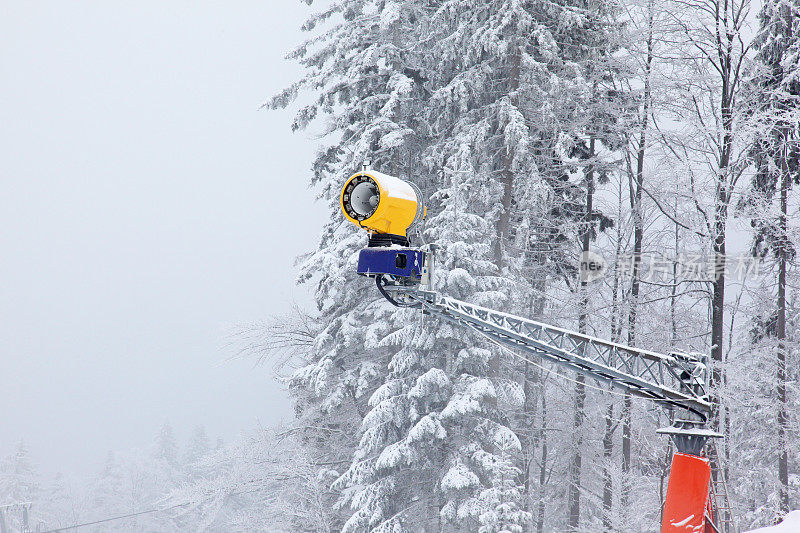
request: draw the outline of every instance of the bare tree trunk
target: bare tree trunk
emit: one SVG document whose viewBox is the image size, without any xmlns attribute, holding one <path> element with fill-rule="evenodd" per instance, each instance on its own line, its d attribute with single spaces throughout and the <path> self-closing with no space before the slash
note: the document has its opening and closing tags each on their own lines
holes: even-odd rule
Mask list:
<svg viewBox="0 0 800 533">
<path fill-rule="evenodd" d="M 515 175 L 513 165 L 515 155 L 513 147 L 507 145 L 502 164 L 501 181 L 503 188 L 503 194 L 501 199 L 502 209 L 497 224 L 497 239 L 494 252 L 495 256 L 495 262 L 500 269 L 503 264 L 502 253 L 504 240 L 508 238 L 510 227 L 510 219 Z M 520 79 L 520 53 L 515 53 L 510 59 L 509 85 L 508 89 L 514 107 L 518 105 L 517 95 Z"/>
<path fill-rule="evenodd" d="M 721 408 L 718 388 L 722 382 L 722 361 L 723 361 L 724 296 L 725 297 L 726 240 L 727 202 L 725 198 L 727 195 L 726 188 L 720 177 L 715 209 L 714 236 L 713 235 L 712 250 L 714 255 L 714 278 L 712 284 L 711 359 L 712 359 L 711 390 L 713 395 L 713 402 L 720 406 L 720 409 L 716 409 L 712 418 L 713 425 L 717 431 L 720 427 L 720 412 Z"/>
<path fill-rule="evenodd" d="M 663 515 L 665 503 L 665 481 L 667 481 L 671 466 L 671 459 L 673 454 L 672 449 L 672 440 L 668 438 L 663 465 L 660 476 L 659 485 L 660 509 L 659 523 L 663 523 Z"/>
<path fill-rule="evenodd" d="M 604 460 L 602 469 L 603 487 L 603 498 L 602 521 L 604 531 L 609 532 L 613 530 L 612 514 L 613 504 L 613 481 L 610 469 L 613 455 L 613 444 L 614 432 L 616 425 L 614 419 L 614 400 L 612 396 L 606 409 L 604 434 L 603 439 L 603 456 Z M 621 226 L 617 223 L 617 232 L 614 275 L 612 287 L 611 328 L 610 337 L 612 342 L 618 342 L 620 337 L 621 321 L 619 305 L 620 279 L 619 265 L 621 256 L 623 236 Z M 620 179 L 618 187 L 617 204 L 618 208 L 617 219 L 621 221 L 623 200 L 622 189 L 622 179 Z"/>
<path fill-rule="evenodd" d="M 634 220 L 634 238 L 633 263 L 628 324 L 628 343 L 631 347 L 636 345 L 636 327 L 640 286 L 640 272 L 644 225 L 642 209 L 642 192 L 644 177 L 644 167 L 651 100 L 651 76 L 653 56 L 653 27 L 654 19 L 653 4 L 652 0 L 648 4 L 648 23 L 647 54 L 645 66 L 644 88 L 641 120 L 637 154 L 635 183 L 631 184 L 631 204 Z M 623 408 L 622 452 L 623 484 L 621 498 L 623 513 L 627 515 L 629 506 L 631 466 L 632 462 L 631 451 L 632 421 L 632 399 L 626 392 Z"/>
<path fill-rule="evenodd" d="M 520 438 L 523 463 L 520 476 L 520 483 L 523 487 L 523 498 L 522 507 L 524 511 L 531 512 L 532 490 L 531 481 L 532 473 L 531 469 L 535 459 L 535 454 L 540 442 L 540 435 L 544 430 L 537 431 L 535 438 L 533 427 L 537 414 L 538 399 L 534 393 L 534 384 L 541 382 L 541 377 L 526 358 L 523 370 L 523 390 L 525 398 L 522 413 L 523 420 L 520 426 Z M 529 523 L 528 528 L 532 528 L 532 523 Z"/>
<path fill-rule="evenodd" d="M 522 461 L 522 469 L 520 474 L 523 488 L 523 498 L 522 505 L 524 511 L 530 512 L 531 490 L 531 468 L 533 460 L 534 446 L 534 440 L 531 433 L 532 430 L 531 423 L 535 418 L 535 412 L 531 408 L 532 398 L 530 368 L 530 364 L 526 357 L 523 368 L 523 388 L 524 400 L 522 408 L 521 435 L 520 434 Z"/>
<path fill-rule="evenodd" d="M 723 364 L 724 354 L 723 348 L 724 330 L 726 267 L 726 230 L 730 197 L 729 185 L 730 161 L 733 147 L 732 142 L 733 132 L 731 74 L 729 70 L 723 70 L 722 85 L 721 112 L 723 128 L 723 138 L 719 161 L 715 194 L 715 201 L 712 248 L 714 259 L 714 267 L 712 287 L 711 346 L 711 354 L 712 366 L 710 387 L 712 403 L 717 405 L 711 416 L 712 427 L 719 432 L 722 428 L 721 416 L 726 410 L 724 399 L 720 393 L 725 381 Z M 721 465 L 712 464 L 712 476 L 715 482 Z M 718 456 L 713 462 L 719 461 Z"/>
<path fill-rule="evenodd" d="M 577 530 L 580 523 L 580 501 L 582 458 L 582 453 L 581 449 L 583 441 L 582 434 L 585 415 L 584 408 L 586 394 L 585 389 L 585 377 L 581 374 L 577 374 L 575 386 L 574 411 L 574 427 L 576 431 L 574 438 L 574 450 L 569 472 L 568 502 L 569 512 L 569 526 L 571 530 Z"/>
<path fill-rule="evenodd" d="M 522 430 L 521 441 L 523 464 L 521 479 L 523 487 L 523 511 L 532 512 L 531 506 L 532 492 L 531 479 L 535 453 L 540 443 L 539 435 L 544 432 L 543 429 L 534 433 L 533 427 L 537 414 L 538 399 L 534 392 L 534 385 L 541 384 L 541 374 L 529 362 L 526 357 L 523 368 L 523 388 L 524 398 L 521 426 Z M 539 296 L 535 296 L 532 319 L 539 319 L 544 311 L 545 299 Z M 544 288 L 544 282 L 538 281 L 535 286 L 541 292 Z M 532 521 L 528 524 L 528 529 L 532 531 L 534 525 Z"/>
<path fill-rule="evenodd" d="M 578 528 L 580 523 L 580 500 L 582 461 L 583 427 L 585 415 L 585 401 L 586 395 L 585 376 L 579 373 L 576 378 L 574 402 L 574 449 L 569 471 L 568 502 L 569 517 L 568 524 L 570 529 L 574 530 Z M 592 222 L 594 187 L 594 173 L 593 166 L 590 162 L 586 170 L 586 185 L 587 189 L 585 218 L 582 236 L 582 258 L 586 258 L 590 246 Z M 587 333 L 588 319 L 588 300 L 587 281 L 581 279 L 580 284 L 580 313 L 578 323 L 578 329 L 580 333 Z M 595 140 L 592 136 L 589 143 L 589 158 L 593 157 L 595 152 Z"/>
<path fill-rule="evenodd" d="M 540 433 L 541 453 L 541 459 L 539 475 L 539 496 L 536 529 L 537 533 L 543 533 L 546 507 L 544 494 L 547 480 L 547 468 L 548 452 L 547 435 L 544 429 L 547 422 L 547 409 L 546 396 L 543 392 L 541 395 L 542 415 L 542 429 Z"/>
<path fill-rule="evenodd" d="M 632 400 L 630 394 L 626 393 L 623 402 L 622 452 L 622 464 L 623 476 L 620 501 L 623 515 L 627 517 L 630 498 L 631 485 L 630 481 L 631 461 L 631 447 L 632 425 Z"/>
<path fill-rule="evenodd" d="M 714 256 L 714 278 L 712 286 L 711 358 L 713 366 L 711 380 L 713 400 L 720 406 L 713 417 L 713 427 L 718 430 L 721 426 L 719 413 L 723 409 L 717 389 L 723 383 L 723 352 L 726 251 L 726 230 L 730 197 L 730 166 L 733 149 L 733 102 L 737 83 L 731 41 L 736 37 L 729 27 L 730 21 L 726 2 L 721 11 L 717 12 L 718 22 L 727 32 L 723 40 L 717 38 L 717 52 L 719 59 L 721 81 L 720 110 L 722 129 L 722 136 L 719 155 L 715 199 L 714 221 L 712 235 L 712 249 Z"/>
<path fill-rule="evenodd" d="M 788 448 L 787 442 L 788 422 L 786 388 L 787 370 L 786 361 L 787 355 L 786 332 L 786 279 L 788 236 L 787 230 L 789 171 L 788 165 L 789 151 L 789 134 L 787 130 L 783 140 L 781 168 L 779 233 L 781 237 L 779 256 L 777 319 L 777 336 L 778 340 L 777 359 L 777 392 L 778 408 L 777 417 L 779 454 L 778 459 L 779 501 L 781 514 L 789 513 Z"/>
<path fill-rule="evenodd" d="M 790 157 L 790 140 L 791 132 L 790 128 L 784 128 L 781 164 L 780 207 L 779 231 L 782 239 L 779 258 L 777 334 L 778 340 L 777 367 L 777 383 L 778 411 L 777 415 L 779 452 L 778 463 L 779 497 L 780 510 L 783 515 L 790 511 L 788 475 L 788 445 L 787 441 L 788 423 L 786 390 L 787 370 L 786 362 L 787 356 L 786 331 L 786 285 L 788 238 L 788 192 L 790 181 L 789 161 Z M 784 32 L 787 43 L 792 42 L 792 30 L 793 16 L 789 3 L 782 6 L 784 21 Z"/>
<path fill-rule="evenodd" d="M 614 402 L 610 400 L 606 410 L 604 435 L 603 440 L 603 469 L 602 473 L 603 477 L 603 507 L 602 522 L 604 531 L 609 532 L 613 530 L 613 525 L 611 515 L 613 500 L 613 485 L 609 466 L 612 458 L 613 450 L 614 420 Z"/>
<path fill-rule="evenodd" d="M 670 319 L 671 325 L 670 346 L 674 348 L 677 343 L 678 334 L 677 325 L 677 300 L 678 272 L 680 248 L 680 227 L 676 222 L 674 233 L 674 258 L 672 262 L 672 282 L 670 298 Z M 676 190 L 675 205 L 675 213 L 677 217 L 678 197 Z"/>
<path fill-rule="evenodd" d="M 677 343 L 678 334 L 677 323 L 677 298 L 678 276 L 680 245 L 680 226 L 676 223 L 674 227 L 674 246 L 673 251 L 674 257 L 672 263 L 672 280 L 670 296 L 670 320 L 671 324 L 670 343 L 670 347 L 674 347 Z M 671 467 L 671 458 L 673 454 L 671 439 L 667 439 L 664 461 L 659 482 L 660 512 L 659 523 L 663 523 L 663 516 L 665 501 L 665 486 Z M 676 190 L 674 210 L 675 215 L 677 218 L 678 204 L 678 194 Z M 674 415 L 670 411 L 669 416 L 670 426 L 674 421 Z"/>
</svg>

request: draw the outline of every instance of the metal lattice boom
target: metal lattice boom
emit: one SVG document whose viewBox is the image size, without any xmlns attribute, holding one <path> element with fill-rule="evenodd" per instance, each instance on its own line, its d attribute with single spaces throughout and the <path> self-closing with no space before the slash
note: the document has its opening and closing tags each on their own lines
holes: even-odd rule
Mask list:
<svg viewBox="0 0 800 533">
<path fill-rule="evenodd" d="M 414 286 L 386 287 L 409 304 L 449 321 L 468 325 L 500 343 L 525 351 L 626 391 L 633 395 L 649 399 L 664 405 L 685 409 L 705 419 L 711 410 L 711 404 L 705 396 L 705 365 L 694 355 L 678 353 L 667 355 L 623 345 L 471 304 Z"/>
</svg>

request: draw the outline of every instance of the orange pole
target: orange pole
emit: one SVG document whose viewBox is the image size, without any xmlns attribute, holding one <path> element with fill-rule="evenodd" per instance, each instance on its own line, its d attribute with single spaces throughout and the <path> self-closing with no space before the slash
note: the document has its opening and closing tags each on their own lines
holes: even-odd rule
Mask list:
<svg viewBox="0 0 800 533">
<path fill-rule="evenodd" d="M 664 510 L 661 533 L 704 533 L 706 529 L 705 513 L 709 503 L 709 485 L 711 474 L 709 459 L 685 453 L 675 453 L 673 457 Z"/>
</svg>

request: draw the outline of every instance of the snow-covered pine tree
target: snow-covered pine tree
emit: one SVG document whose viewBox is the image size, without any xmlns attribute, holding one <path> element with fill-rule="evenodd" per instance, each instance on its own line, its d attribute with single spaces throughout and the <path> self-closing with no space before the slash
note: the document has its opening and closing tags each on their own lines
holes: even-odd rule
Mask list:
<svg viewBox="0 0 800 533">
<path fill-rule="evenodd" d="M 89 493 L 89 501 L 88 505 L 91 510 L 89 519 L 98 519 L 118 515 L 120 509 L 128 510 L 133 508 L 133 504 L 127 498 L 130 488 L 125 486 L 125 470 L 115 453 L 109 452 L 101 469 L 92 481 Z M 132 528 L 132 521 L 115 524 L 115 526 Z"/>
<path fill-rule="evenodd" d="M 84 499 L 73 489 L 61 473 L 44 482 L 37 473 L 37 469 L 27 446 L 23 441 L 19 441 L 11 454 L 0 461 L 0 505 L 27 504 L 27 525 L 30 530 L 54 529 L 58 527 L 64 527 L 77 523 L 84 512 Z M 24 519 L 22 507 L 16 507 L 4 511 L 5 525 L 11 531 L 23 531 Z"/>
<path fill-rule="evenodd" d="M 88 504 L 86 500 L 85 487 L 69 479 L 61 473 L 58 473 L 49 480 L 43 484 L 43 488 L 39 503 L 36 506 L 35 516 L 43 522 L 43 529 L 53 529 L 69 526 L 83 522 L 88 512 Z"/>
<path fill-rule="evenodd" d="M 333 525 L 339 530 L 349 518 L 349 527 L 374 528 L 416 516 L 415 508 L 391 517 L 404 508 L 402 498 L 393 494 L 388 482 L 370 488 L 371 465 L 359 466 L 365 458 L 354 454 L 359 440 L 359 429 L 371 407 L 368 402 L 382 383 L 398 346 L 391 339 L 409 338 L 406 316 L 377 301 L 373 287 L 354 273 L 358 249 L 365 245 L 366 236 L 344 220 L 337 205 L 342 181 L 368 159 L 376 169 L 414 181 L 425 190 L 431 190 L 419 159 L 424 150 L 429 127 L 420 119 L 428 92 L 424 85 L 428 74 L 421 70 L 420 54 L 425 50 L 427 2 L 418 1 L 337 0 L 324 7 L 303 26 L 314 35 L 289 55 L 306 68 L 304 78 L 270 101 L 270 107 L 286 106 L 306 88 L 314 92 L 313 101 L 298 112 L 293 128 L 302 130 L 316 118 L 326 118 L 322 135 L 326 144 L 314 162 L 312 185 L 316 186 L 331 215 L 316 251 L 305 258 L 301 267 L 300 281 L 316 283 L 316 299 L 321 330 L 313 342 L 309 363 L 298 370 L 290 382 L 304 444 L 322 472 L 346 474 L 339 483 L 340 522 Z M 395 431 L 387 424 L 385 434 L 394 436 Z M 361 442 L 367 447 L 368 432 Z"/>
<path fill-rule="evenodd" d="M 731 402 L 731 430 L 728 436 L 730 455 L 731 487 L 736 519 L 740 529 L 747 530 L 773 524 L 782 516 L 781 485 L 776 466 L 782 447 L 776 437 L 778 405 L 775 393 L 778 360 L 776 354 L 779 346 L 776 334 L 775 269 L 765 267 L 763 272 L 749 283 L 752 302 L 745 307 L 746 316 L 730 357 L 728 395 L 738 400 Z M 800 392 L 796 384 L 800 374 L 800 359 L 797 350 L 789 350 L 787 356 L 787 415 L 787 440 L 796 443 L 800 432 L 800 400 Z M 800 495 L 800 477 L 797 466 L 800 462 L 800 453 L 795 446 L 790 446 L 788 452 L 789 502 L 794 505 Z M 797 346 L 800 341 L 797 334 L 800 328 L 797 290 L 792 290 L 788 299 L 787 344 Z M 797 275 L 789 279 L 796 285 Z"/>
<path fill-rule="evenodd" d="M 177 460 L 178 445 L 171 426 L 166 422 L 161 426 L 149 449 L 134 449 L 121 452 L 109 452 L 103 466 L 92 480 L 88 488 L 86 511 L 82 518 L 92 521 L 162 508 L 162 503 L 171 491 L 185 480 L 185 471 Z M 96 531 L 159 531 L 168 532 L 182 530 L 181 524 L 175 520 L 176 509 L 141 514 L 96 525 Z"/>
<path fill-rule="evenodd" d="M 450 288 L 445 279 L 444 290 L 458 293 L 481 304 L 527 315 L 542 312 L 542 295 L 555 278 L 565 279 L 575 287 L 578 254 L 571 247 L 583 221 L 585 188 L 570 178 L 571 168 L 563 163 L 566 152 L 560 141 L 566 138 L 573 156 L 584 132 L 578 124 L 601 123 L 613 106 L 607 94 L 608 84 L 598 89 L 586 74 L 591 64 L 600 69 L 596 79 L 602 79 L 614 71 L 597 58 L 613 52 L 608 36 L 610 7 L 603 4 L 550 3 L 535 5 L 512 1 L 481 2 L 444 1 L 434 17 L 438 40 L 430 59 L 440 65 L 439 79 L 428 107 L 437 142 L 428 150 L 432 168 L 443 168 L 445 182 L 437 197 L 442 207 L 439 215 L 430 221 L 427 232 L 440 237 L 445 251 L 444 269 L 456 274 L 466 264 L 473 281 Z M 538 368 L 510 360 L 495 349 L 495 359 L 485 375 L 494 379 L 514 379 L 529 396 L 535 392 Z M 530 510 L 530 468 L 535 440 L 529 431 L 537 402 L 524 396 L 519 428 L 525 464 L 521 464 L 524 508 Z M 599 99 L 593 113 L 588 104 L 591 97 Z M 593 212 L 590 216 L 593 227 L 602 217 Z M 505 406 L 504 412 L 520 412 L 519 407 Z M 470 243 L 469 237 L 481 236 Z"/>
<path fill-rule="evenodd" d="M 557 89 L 559 60 L 553 29 L 559 27 L 558 9 L 510 1 L 444 1 L 435 14 L 436 44 L 429 59 L 440 65 L 428 114 L 437 140 L 428 151 L 427 164 L 443 173 L 443 185 L 434 198 L 440 208 L 428 224 L 428 235 L 443 244 L 442 270 L 449 272 L 439 287 L 446 293 L 487 306 L 528 315 L 540 308 L 547 279 L 565 268 L 561 252 L 568 238 L 554 220 L 571 193 L 562 187 L 562 174 L 553 168 L 561 109 L 556 111 L 552 94 Z M 484 399 L 483 418 L 495 417 L 498 433 L 514 427 L 520 431 L 520 450 L 513 455 L 514 466 L 522 472 L 516 479 L 522 512 L 517 520 L 528 520 L 532 502 L 530 476 L 536 442 L 531 428 L 535 413 L 538 370 L 483 342 L 459 353 L 450 364 L 457 389 L 468 390 L 474 380 L 490 380 L 495 392 Z M 445 501 L 441 514 L 454 523 L 467 525 L 470 512 L 486 519 L 496 512 L 485 508 L 487 502 L 473 495 L 496 490 L 492 480 L 503 476 L 481 470 L 484 464 L 469 459 L 473 449 L 496 455 L 494 465 L 508 463 L 499 457 L 496 435 L 471 432 L 474 441 L 468 447 L 448 446 L 450 466 L 442 481 Z M 464 432 L 459 426 L 479 414 L 465 412 L 464 420 L 451 419 L 448 432 Z M 457 347 L 459 333 L 444 325 L 436 335 L 442 342 L 450 336 Z M 501 411 L 493 414 L 488 408 L 496 401 Z M 520 527 L 521 522 L 500 527 Z"/>
<path fill-rule="evenodd" d="M 177 465 L 178 457 L 178 448 L 177 443 L 172 426 L 167 420 L 162 425 L 155 439 L 153 453 L 153 457 L 158 460 L 162 460 L 167 464 L 173 467 Z"/>
<path fill-rule="evenodd" d="M 70 526 L 83 522 L 82 518 L 86 515 L 86 503 L 82 493 L 75 489 L 74 485 L 61 473 L 57 473 L 55 476 L 43 483 L 39 501 L 34 504 L 34 516 L 37 521 L 42 523 L 42 529 L 48 530 Z"/>
<path fill-rule="evenodd" d="M 547 285 L 554 278 L 575 280 L 577 258 L 573 247 L 584 195 L 564 164 L 563 138 L 575 147 L 577 127 L 564 132 L 564 120 L 573 126 L 586 110 L 579 105 L 592 87 L 584 75 L 585 50 L 599 45 L 579 33 L 598 38 L 602 9 L 590 16 L 582 3 L 529 4 L 511 0 L 484 2 L 453 0 L 432 3 L 340 1 L 305 25 L 317 34 L 293 54 L 306 68 L 307 77 L 271 101 L 272 106 L 286 105 L 306 87 L 319 94 L 298 116 L 295 126 L 302 129 L 321 114 L 330 117 L 325 133 L 331 141 L 317 158 L 315 182 L 333 214 L 317 251 L 304 261 L 300 278 L 318 280 L 317 301 L 323 330 L 316 336 L 311 361 L 296 373 L 291 386 L 302 426 L 308 427 L 305 442 L 326 464 L 341 472 L 355 448 L 355 459 L 335 485 L 353 511 L 345 527 L 351 530 L 492 527 L 490 516 L 507 516 L 518 522 L 498 526 L 516 528 L 528 519 L 532 502 L 531 464 L 536 443 L 529 426 L 535 417 L 538 370 L 455 328 L 377 303 L 371 287 L 351 273 L 363 237 L 341 220 L 337 196 L 343 179 L 368 157 L 378 169 L 417 181 L 431 201 L 425 235 L 442 245 L 440 289 L 454 296 L 523 314 L 542 313 Z M 522 512 L 508 513 L 487 507 L 500 479 Z M 512 491 L 506 473 L 515 467 L 521 472 Z M 497 444 L 516 441 L 520 449 L 513 453 Z M 351 429 L 362 426 L 359 446 Z"/>
<path fill-rule="evenodd" d="M 419 104 L 429 98 L 428 88 L 442 85 L 442 66 L 452 67 L 453 52 L 446 57 L 430 47 L 437 42 L 427 37 L 425 14 L 414 2 L 340 2 L 320 17 L 325 18 L 341 15 L 344 20 L 298 51 L 298 56 L 309 69 L 309 77 L 273 101 L 274 106 L 282 104 L 305 85 L 322 88 L 320 99 L 300 113 L 297 125 L 302 127 L 321 110 L 334 112 L 334 122 L 328 132 L 342 140 L 321 154 L 316 167 L 324 171 L 319 179 L 334 216 L 319 251 L 306 262 L 303 275 L 308 277 L 322 269 L 318 301 L 324 320 L 331 324 L 319 340 L 319 359 L 299 373 L 296 390 L 305 390 L 301 411 L 318 417 L 316 427 L 331 423 L 333 412 L 349 413 L 339 427 L 352 429 L 364 414 L 365 403 L 385 367 L 395 372 L 373 398 L 373 412 L 366 423 L 360 456 L 374 458 L 364 451 L 386 449 L 407 437 L 419 421 L 396 418 L 394 428 L 378 415 L 383 412 L 403 413 L 410 394 L 420 394 L 416 381 L 437 365 L 428 361 L 423 365 L 418 352 L 425 344 L 424 335 L 408 327 L 393 335 L 394 328 L 387 326 L 393 315 L 382 306 L 367 306 L 366 291 L 372 290 L 351 274 L 355 251 L 363 238 L 347 227 L 336 233 L 343 225 L 335 201 L 341 181 L 365 157 L 370 157 L 379 169 L 414 179 L 427 191 L 434 191 L 422 177 L 407 172 L 424 168 L 417 163 L 425 148 L 422 135 L 433 136 L 429 117 L 439 121 L 438 139 L 454 127 L 444 122 L 444 98 L 433 113 Z M 491 218 L 471 222 L 483 226 L 478 234 L 460 234 L 451 242 L 465 242 L 478 253 L 464 254 L 460 270 L 451 273 L 452 287 L 457 289 L 459 274 L 465 284 L 463 297 L 477 291 L 468 285 L 474 275 L 482 283 L 483 297 L 500 298 L 499 284 L 485 274 L 498 268 L 500 244 L 495 226 L 503 211 L 492 197 L 498 193 L 480 183 L 485 174 L 468 177 L 480 185 L 465 202 L 479 201 L 478 206 L 467 205 L 468 211 L 481 210 Z M 408 496 L 395 494 L 387 470 L 360 463 L 358 458 L 341 483 L 353 485 L 347 494 L 356 508 L 352 527 L 386 527 L 420 514 L 401 504 Z M 441 363 L 438 368 L 452 372 L 471 366 L 473 372 L 485 373 L 490 352 L 464 344 L 463 333 L 450 330 L 448 337 L 457 345 L 444 352 L 461 354 L 450 367 Z M 525 142 L 524 124 L 515 118 L 506 98 L 495 105 L 493 113 L 504 111 L 510 145 Z M 473 373 L 456 384 L 457 401 L 494 393 Z M 436 521 L 441 504 L 435 491 L 417 491 L 428 497 L 422 505 Z M 481 513 L 462 504 L 475 501 L 479 486 L 473 492 L 461 498 L 462 520 L 477 520 Z M 423 419 L 430 404 L 441 410 L 435 399 L 417 398 Z M 420 344 L 411 349 L 397 342 L 416 338 Z M 477 138 L 466 150 L 485 151 Z M 481 59 L 474 41 L 470 51 L 474 59 Z M 382 429 L 376 437 L 370 429 L 373 422 Z M 396 327 L 407 324 L 407 316 L 399 316 Z M 460 13 L 469 13 L 469 5 L 455 6 Z M 404 391 L 390 389 L 400 381 L 404 383 Z M 497 32 L 488 32 L 483 37 L 497 40 Z M 479 266 L 467 277 L 465 266 Z M 486 434 L 487 448 L 492 448 L 492 435 Z M 499 195 L 510 202 L 510 189 Z M 363 346 L 370 346 L 370 357 L 364 357 Z M 489 84 L 492 75 L 489 71 L 482 79 Z M 353 443 L 343 439 L 343 452 Z M 437 11 L 443 17 L 448 5 Z M 436 475 L 427 481 L 435 487 Z M 503 21 L 495 15 L 492 25 Z M 503 56 L 499 47 L 493 57 Z M 488 61 L 483 67 L 500 65 Z M 430 441 L 438 432 L 425 436 Z M 489 7 L 496 12 L 499 3 Z"/>
<path fill-rule="evenodd" d="M 800 98 L 800 2 L 789 0 L 766 0 L 759 13 L 760 29 L 755 41 L 757 52 L 753 78 L 748 86 L 751 94 L 754 137 L 750 153 L 755 171 L 749 187 L 739 204 L 751 221 L 753 232 L 752 254 L 767 260 L 774 274 L 762 280 L 758 301 L 776 302 L 759 310 L 754 318 L 750 341 L 755 349 L 749 352 L 772 360 L 769 352 L 775 350 L 775 367 L 764 387 L 771 393 L 762 398 L 775 410 L 774 432 L 776 436 L 774 455 L 777 476 L 776 493 L 766 493 L 773 516 L 779 518 L 790 510 L 790 462 L 796 461 L 796 454 L 790 444 L 796 436 L 796 427 L 792 428 L 790 413 L 795 410 L 798 400 L 790 374 L 795 374 L 796 342 L 792 342 L 791 313 L 789 269 L 797 256 L 796 241 L 791 237 L 798 232 L 792 213 L 798 208 L 792 194 L 793 186 L 800 184 L 800 118 L 797 114 Z M 766 449 L 772 448 L 762 441 L 761 445 Z M 764 453 L 761 457 L 773 455 Z"/>
<path fill-rule="evenodd" d="M 290 428 L 277 428 L 268 430 L 259 430 L 239 436 L 233 443 L 217 448 L 194 462 L 189 482 L 173 488 L 164 505 L 179 505 L 177 520 L 181 531 L 248 531 L 333 533 L 337 512 L 330 507 L 330 490 L 331 476 L 321 471 L 316 461 L 307 455 Z"/>
<path fill-rule="evenodd" d="M 16 445 L 12 453 L 0 460 L 0 494 L 2 498 L 2 505 L 13 504 L 37 504 L 41 493 L 41 489 L 36 468 L 31 458 L 29 449 L 21 439 Z M 21 507 L 17 510 L 5 514 L 6 526 L 14 530 L 22 531 L 24 525 L 33 525 L 30 520 L 32 515 L 27 515 L 28 523 L 24 523 L 23 511 Z M 27 514 L 31 509 L 27 508 L 24 512 Z"/>
<path fill-rule="evenodd" d="M 210 441 L 205 429 L 202 425 L 196 425 L 193 429 L 184 451 L 182 459 L 184 467 L 184 472 L 192 472 L 192 465 L 211 451 Z"/>
<path fill-rule="evenodd" d="M 34 464 L 31 459 L 28 447 L 21 439 L 16 445 L 13 452 L 3 459 L 0 463 L 0 492 L 4 497 L 7 503 L 19 503 L 32 502 L 36 500 L 40 491 L 40 485 Z"/>
</svg>

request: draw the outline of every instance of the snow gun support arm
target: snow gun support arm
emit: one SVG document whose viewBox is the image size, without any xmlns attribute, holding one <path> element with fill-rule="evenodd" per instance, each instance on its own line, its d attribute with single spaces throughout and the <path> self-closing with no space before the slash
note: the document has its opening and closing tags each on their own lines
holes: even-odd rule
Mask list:
<svg viewBox="0 0 800 533">
<path fill-rule="evenodd" d="M 434 254 L 426 249 L 424 256 L 423 280 L 429 284 L 410 284 L 403 280 L 394 280 L 388 275 L 382 277 L 382 290 L 395 305 L 418 308 L 426 313 L 469 328 L 502 345 L 560 365 L 640 397 L 654 401 L 667 408 L 686 410 L 688 418 L 702 426 L 712 409 L 707 393 L 707 369 L 702 355 L 675 352 L 667 355 L 624 345 L 446 297 L 431 289 Z"/>
</svg>

